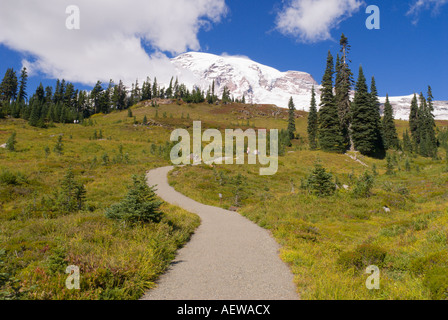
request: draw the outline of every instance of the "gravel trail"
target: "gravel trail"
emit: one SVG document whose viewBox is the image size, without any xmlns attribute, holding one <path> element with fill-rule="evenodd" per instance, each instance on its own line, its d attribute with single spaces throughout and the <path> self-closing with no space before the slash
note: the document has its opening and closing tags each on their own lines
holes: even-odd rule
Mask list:
<svg viewBox="0 0 448 320">
<path fill-rule="evenodd" d="M 289 268 L 279 257 L 279 251 L 280 247 L 267 230 L 260 227 L 237 213 L 219 208 L 199 203 L 177 192 L 169 185 L 167 175 L 174 167 L 163 167 L 148 172 L 147 179 L 150 186 L 157 185 L 157 194 L 165 201 L 198 215 L 201 219 L 201 224 L 189 242 L 179 251 L 177 256 L 167 271 L 157 282 L 157 287 L 146 293 L 142 300 L 294 300 L 299 299 L 293 280 L 293 276 Z"/>
</svg>

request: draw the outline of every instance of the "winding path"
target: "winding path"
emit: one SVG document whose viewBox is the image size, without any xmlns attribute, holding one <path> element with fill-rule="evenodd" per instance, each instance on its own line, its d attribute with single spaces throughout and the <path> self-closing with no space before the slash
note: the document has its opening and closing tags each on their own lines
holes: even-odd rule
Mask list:
<svg viewBox="0 0 448 320">
<path fill-rule="evenodd" d="M 288 267 L 279 257 L 279 246 L 267 230 L 260 227 L 237 213 L 199 203 L 177 192 L 169 185 L 167 175 L 174 167 L 163 167 L 148 172 L 147 179 L 149 185 L 157 185 L 157 194 L 165 201 L 198 215 L 201 219 L 201 224 L 189 242 L 179 251 L 177 256 L 165 274 L 161 276 L 155 288 L 146 293 L 142 300 L 292 300 L 299 299 L 293 280 L 293 276 Z"/>
</svg>

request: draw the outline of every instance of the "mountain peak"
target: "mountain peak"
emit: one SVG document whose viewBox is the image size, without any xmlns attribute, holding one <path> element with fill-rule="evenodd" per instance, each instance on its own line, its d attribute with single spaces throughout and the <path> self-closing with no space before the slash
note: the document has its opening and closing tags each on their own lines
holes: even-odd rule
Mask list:
<svg viewBox="0 0 448 320">
<path fill-rule="evenodd" d="M 197 79 L 195 84 L 205 90 L 207 90 L 211 83 L 215 80 L 215 90 L 218 95 L 222 94 L 225 86 L 230 90 L 231 94 L 236 98 L 240 99 L 244 96 L 247 102 L 259 104 L 274 104 L 280 107 L 287 107 L 289 99 L 292 96 L 296 105 L 296 108 L 300 110 L 308 110 L 311 97 L 311 89 L 313 85 L 317 88 L 320 87 L 310 74 L 298 71 L 292 71 L 282 72 L 276 69 L 256 62 L 245 56 L 215 55 L 207 53 L 193 52 L 187 52 L 171 60 L 181 75 L 183 70 L 187 70 L 193 73 Z"/>
<path fill-rule="evenodd" d="M 215 93 L 220 96 L 226 86 L 230 91 L 232 97 L 239 99 L 245 97 L 246 102 L 257 104 L 271 104 L 287 109 L 289 98 L 293 98 L 297 110 L 309 111 L 312 87 L 315 86 L 317 106 L 320 102 L 320 92 L 321 86 L 315 81 L 311 75 L 305 72 L 291 70 L 283 72 L 271 67 L 256 62 L 245 56 L 217 55 L 200 52 L 188 52 L 175 57 L 171 61 L 178 73 L 183 79 L 182 81 L 189 86 L 197 86 L 206 92 L 215 80 Z M 410 106 L 413 95 L 398 97 L 388 97 L 394 109 L 395 119 L 409 120 Z M 434 101 L 436 119 L 441 120 L 448 119 L 448 101 Z M 385 103 L 385 97 L 381 97 L 380 102 Z"/>
</svg>

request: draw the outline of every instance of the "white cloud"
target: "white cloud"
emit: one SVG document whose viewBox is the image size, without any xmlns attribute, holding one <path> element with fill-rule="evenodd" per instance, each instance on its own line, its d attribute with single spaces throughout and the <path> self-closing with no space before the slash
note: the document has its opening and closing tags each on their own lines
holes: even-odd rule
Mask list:
<svg viewBox="0 0 448 320">
<path fill-rule="evenodd" d="M 110 79 L 117 81 L 121 79 L 127 83 L 150 76 L 155 76 L 166 79 L 174 75 L 175 71 L 164 52 L 176 54 L 191 50 L 200 50 L 200 45 L 197 35 L 201 28 L 209 28 L 212 23 L 219 22 L 221 17 L 226 14 L 227 8 L 224 0 L 47 0 L 0 0 L 0 42 L 14 50 L 31 55 L 33 59 L 22 62 L 33 72 L 41 71 L 51 78 L 63 78 L 69 81 L 91 84 L 99 80 L 106 82 Z M 67 30 L 66 25 L 66 7 L 74 4 L 80 8 L 80 30 Z M 155 53 L 148 55 L 143 46 L 149 46 Z"/>
<path fill-rule="evenodd" d="M 435 16 L 439 11 L 440 7 L 448 3 L 448 0 L 415 0 L 413 4 L 411 5 L 409 10 L 407 13 L 408 16 L 412 15 L 413 17 L 414 15 L 413 24 L 417 24 L 419 20 L 419 15 L 422 10 L 427 10 L 432 9 L 432 12 Z"/>
<path fill-rule="evenodd" d="M 223 52 L 221 55 L 221 57 L 225 57 L 224 58 L 228 57 L 233 58 L 231 57 L 235 58 L 239 58 L 249 60 L 251 60 L 250 57 L 249 57 L 245 55 L 232 55 L 226 52 Z"/>
<path fill-rule="evenodd" d="M 362 0 L 289 0 L 277 16 L 276 27 L 282 34 L 294 36 L 303 42 L 316 42 L 331 39 L 331 29 L 336 28 L 343 21 L 359 10 L 364 3 Z"/>
</svg>

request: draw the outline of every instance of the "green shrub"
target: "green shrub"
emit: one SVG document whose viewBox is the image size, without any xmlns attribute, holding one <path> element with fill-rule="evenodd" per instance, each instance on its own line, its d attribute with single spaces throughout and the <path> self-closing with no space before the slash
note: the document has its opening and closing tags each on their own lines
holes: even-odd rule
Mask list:
<svg viewBox="0 0 448 320">
<path fill-rule="evenodd" d="M 402 234 L 406 233 L 409 227 L 409 223 L 399 223 L 401 224 L 397 224 L 381 229 L 380 234 L 381 235 L 387 237 L 395 237 Z"/>
<path fill-rule="evenodd" d="M 240 206 L 241 202 L 241 200 L 246 198 L 248 196 L 247 195 L 245 191 L 245 186 L 247 185 L 245 177 L 239 173 L 239 174 L 232 178 L 231 181 L 233 192 L 235 199 L 234 204 L 236 207 Z"/>
<path fill-rule="evenodd" d="M 113 205 L 105 211 L 106 217 L 114 220 L 123 221 L 130 224 L 152 222 L 160 222 L 163 214 L 159 210 L 159 209 L 163 202 L 156 199 L 155 188 L 148 186 L 144 175 L 140 176 L 134 176 L 132 177 L 133 183 L 124 199 L 119 203 Z"/>
<path fill-rule="evenodd" d="M 395 192 L 401 195 L 405 196 L 409 196 L 410 194 L 410 192 L 408 188 L 404 185 L 399 185 L 394 188 L 394 192 Z"/>
<path fill-rule="evenodd" d="M 81 210 L 85 201 L 86 191 L 83 183 L 76 181 L 72 168 L 69 168 L 61 182 L 61 187 L 58 195 L 57 202 L 60 208 L 67 212 L 73 212 Z"/>
<path fill-rule="evenodd" d="M 27 183 L 27 179 L 23 173 L 19 172 L 12 172 L 7 169 L 2 171 L 0 174 L 0 184 L 13 185 L 19 185 Z"/>
<path fill-rule="evenodd" d="M 371 189 L 373 188 L 374 182 L 374 177 L 369 172 L 365 171 L 363 175 L 359 178 L 358 178 L 354 188 L 353 191 L 353 196 L 357 198 L 362 198 L 369 197 L 371 194 Z"/>
<path fill-rule="evenodd" d="M 420 276 L 432 270 L 433 268 L 448 265 L 448 253 L 444 252 L 436 252 L 423 257 L 417 258 L 412 261 L 410 265 L 410 270 L 412 274 L 416 276 Z"/>
<path fill-rule="evenodd" d="M 60 136 L 62 135 L 58 136 L 58 139 L 54 148 L 54 152 L 59 155 L 62 155 L 63 151 L 63 147 L 62 136 Z"/>
<path fill-rule="evenodd" d="M 387 171 L 386 172 L 387 175 L 393 175 L 394 173 L 394 165 L 393 160 L 390 156 L 389 153 L 386 158 L 387 162 L 386 167 Z"/>
<path fill-rule="evenodd" d="M 312 172 L 308 177 L 306 181 L 306 188 L 312 193 L 320 197 L 330 196 L 335 193 L 336 187 L 333 181 L 333 178 L 331 174 L 326 172 L 325 168 L 321 165 L 317 163 L 314 168 Z"/>
<path fill-rule="evenodd" d="M 16 132 L 13 132 L 11 136 L 9 138 L 6 143 L 6 149 L 9 151 L 15 151 L 16 149 Z"/>
<path fill-rule="evenodd" d="M 68 264 L 66 260 L 66 253 L 64 249 L 56 249 L 52 255 L 48 257 L 47 263 L 47 267 L 50 274 L 55 274 L 64 273 Z"/>
<path fill-rule="evenodd" d="M 423 283 L 430 291 L 432 300 L 448 300 L 448 266 L 443 266 L 441 267 L 436 267 L 428 272 L 425 276 Z"/>
<path fill-rule="evenodd" d="M 0 300 L 14 300 L 19 299 L 21 294 L 20 290 L 21 288 L 20 281 L 16 279 L 9 273 L 4 270 L 4 264 L 3 259 L 6 254 L 5 250 L 0 250 Z"/>
<path fill-rule="evenodd" d="M 379 247 L 368 244 L 364 244 L 359 246 L 353 251 L 341 253 L 337 263 L 346 269 L 354 267 L 359 270 L 367 267 L 371 265 L 382 266 L 387 255 L 387 252 L 383 249 Z"/>
<path fill-rule="evenodd" d="M 101 292 L 99 296 L 99 300 L 111 300 L 113 301 L 122 300 L 126 297 L 127 297 L 126 289 L 124 288 L 106 288 L 105 290 Z"/>
</svg>

